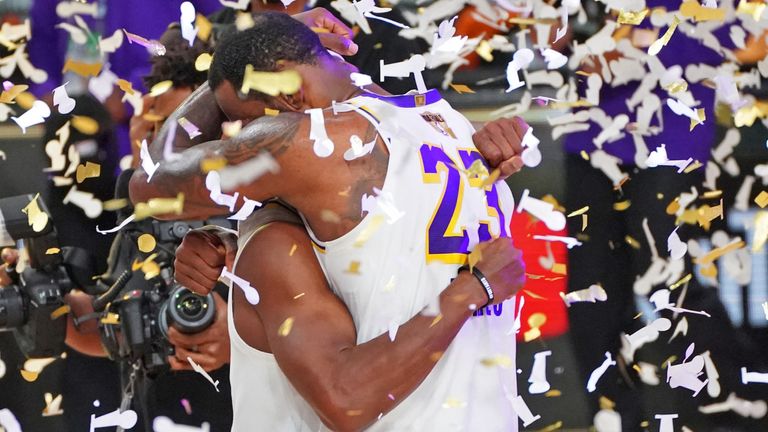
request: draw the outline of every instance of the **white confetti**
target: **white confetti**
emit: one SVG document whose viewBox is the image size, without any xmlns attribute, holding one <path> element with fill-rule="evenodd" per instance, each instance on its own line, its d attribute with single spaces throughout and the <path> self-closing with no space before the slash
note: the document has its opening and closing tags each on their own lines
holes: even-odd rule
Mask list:
<svg viewBox="0 0 768 432">
<path fill-rule="evenodd" d="M 575 238 L 571 237 L 558 236 L 552 235 L 534 235 L 533 238 L 537 240 L 553 241 L 560 242 L 564 243 L 569 250 L 576 246 L 580 246 L 583 244 Z"/>
<path fill-rule="evenodd" d="M 594 370 L 590 375 L 586 388 L 591 393 L 596 390 L 596 385 L 599 380 L 604 374 L 610 366 L 615 366 L 616 362 L 611 356 L 610 352 L 605 352 L 605 359 L 601 365 Z"/>
<path fill-rule="evenodd" d="M 262 203 L 256 200 L 251 200 L 244 196 L 244 202 L 243 204 L 237 213 L 227 218 L 233 220 L 242 221 L 247 219 L 256 209 L 261 207 Z"/>
<path fill-rule="evenodd" d="M 219 383 L 219 380 L 215 380 L 211 377 L 209 373 L 205 371 L 202 367 L 192 360 L 191 357 L 187 357 L 187 359 L 194 371 L 200 374 L 213 385 L 216 391 L 218 392 L 220 391 L 218 387 Z"/>
<path fill-rule="evenodd" d="M 123 429 L 131 429 L 137 424 L 138 416 L 136 412 L 132 410 L 128 410 L 121 412 L 119 408 L 111 412 L 98 417 L 94 414 L 91 414 L 90 427 L 90 432 L 93 432 L 95 429 L 118 426 Z"/>
<path fill-rule="evenodd" d="M 314 141 L 313 150 L 318 157 L 323 158 L 330 156 L 334 150 L 334 142 L 329 138 L 325 127 L 323 110 L 320 108 L 314 108 L 305 111 L 305 113 L 310 115 L 310 139 Z"/>
<path fill-rule="evenodd" d="M 567 307 L 574 303 L 581 302 L 587 302 L 594 303 L 598 301 L 603 301 L 607 300 L 607 294 L 604 288 L 597 284 L 593 284 L 588 288 L 571 292 L 566 294 L 562 294 L 562 297 Z"/>
<path fill-rule="evenodd" d="M 143 140 L 141 144 L 140 151 L 141 166 L 143 170 L 147 173 L 147 183 L 149 183 L 152 177 L 161 164 L 157 163 L 154 163 L 148 149 L 148 146 L 146 140 Z"/>
<path fill-rule="evenodd" d="M 208 173 L 205 181 L 206 187 L 209 191 L 211 200 L 218 205 L 228 206 L 230 212 L 233 212 L 239 196 L 237 191 L 233 196 L 222 192 L 220 175 L 218 171 L 213 170 Z"/>
<path fill-rule="evenodd" d="M 43 123 L 51 114 L 50 107 L 44 102 L 39 100 L 34 102 L 31 108 L 19 117 L 12 117 L 10 118 L 20 126 L 25 135 L 27 128 L 37 124 Z"/>
<path fill-rule="evenodd" d="M 524 210 L 545 223 L 548 228 L 554 231 L 558 231 L 564 229 L 566 224 L 566 218 L 562 213 L 554 209 L 553 205 L 546 202 L 529 196 L 529 190 L 525 189 L 518 204 L 517 213 L 520 213 Z"/>
<path fill-rule="evenodd" d="M 251 286 L 249 282 L 239 277 L 224 267 L 220 277 L 228 279 L 234 284 L 235 284 L 241 288 L 245 295 L 247 300 L 250 304 L 255 305 L 259 303 L 260 297 L 256 289 Z"/>
<path fill-rule="evenodd" d="M 182 38 L 188 41 L 190 48 L 193 44 L 199 30 L 200 29 L 193 27 L 196 19 L 196 13 L 194 5 L 190 1 L 185 1 L 180 6 L 181 15 L 180 19 Z"/>
<path fill-rule="evenodd" d="M 506 75 L 509 86 L 505 91 L 510 92 L 525 85 L 525 82 L 521 81 L 519 76 L 519 72 L 527 68 L 534 59 L 534 55 L 532 50 L 525 48 L 523 49 L 518 49 L 513 56 L 513 60 L 509 62 L 506 68 Z"/>
<path fill-rule="evenodd" d="M 100 229 L 97 224 L 96 229 L 98 233 L 106 235 L 107 234 L 113 233 L 118 231 L 130 223 L 135 219 L 135 215 L 133 214 L 128 217 L 121 223 L 117 226 L 113 228 L 105 230 Z"/>
<path fill-rule="evenodd" d="M 546 376 L 546 364 L 547 357 L 551 355 L 553 351 L 544 351 L 534 354 L 534 361 L 530 375 L 528 379 L 529 384 L 529 394 L 541 394 L 549 391 L 551 387 Z"/>
<path fill-rule="evenodd" d="M 9 409 L 5 408 L 6 409 L 0 409 L 0 425 L 4 428 L 6 432 L 22 432 L 21 426 L 16 417 Z"/>
<path fill-rule="evenodd" d="M 268 173 L 277 174 L 280 170 L 280 166 L 271 154 L 267 152 L 263 152 L 258 155 L 238 165 L 227 165 L 219 170 L 220 182 L 221 190 L 227 192 L 233 191 L 242 185 L 246 185 L 255 181 L 260 177 Z"/>
<path fill-rule="evenodd" d="M 384 64 L 383 60 L 380 60 L 380 81 L 384 82 L 386 78 L 390 77 L 401 78 L 405 78 L 411 76 L 412 74 L 416 83 L 417 91 L 422 94 L 427 92 L 427 88 L 423 78 L 422 73 L 426 66 L 425 58 L 419 54 L 415 54 L 407 60 L 399 62 L 387 64 Z"/>
</svg>

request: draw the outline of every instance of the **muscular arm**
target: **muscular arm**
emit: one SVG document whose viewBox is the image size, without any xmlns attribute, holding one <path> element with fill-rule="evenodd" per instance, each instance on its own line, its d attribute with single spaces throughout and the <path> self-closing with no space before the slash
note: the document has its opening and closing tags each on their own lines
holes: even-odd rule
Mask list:
<svg viewBox="0 0 768 432">
<path fill-rule="evenodd" d="M 306 399 L 326 425 L 335 430 L 359 430 L 372 424 L 381 413 L 387 413 L 417 388 L 426 377 L 471 314 L 468 305 L 485 303 L 484 294 L 477 281 L 467 272 L 462 272 L 440 296 L 441 318 L 418 315 L 400 326 L 394 341 L 385 333 L 365 343 L 357 344 L 355 326 L 345 305 L 330 290 L 312 249 L 310 241 L 302 227 L 285 223 L 274 223 L 255 236 L 242 252 L 239 262 L 248 264 L 236 267 L 237 275 L 252 282 L 262 297 L 255 309 L 264 325 L 270 347 L 279 365 L 298 392 Z M 234 290 L 235 306 L 235 323 L 239 313 L 251 313 L 253 309 L 246 303 L 240 290 Z M 279 335 L 280 326 L 289 318 L 294 318 L 290 334 Z M 295 244 L 296 250 L 288 256 Z"/>
</svg>

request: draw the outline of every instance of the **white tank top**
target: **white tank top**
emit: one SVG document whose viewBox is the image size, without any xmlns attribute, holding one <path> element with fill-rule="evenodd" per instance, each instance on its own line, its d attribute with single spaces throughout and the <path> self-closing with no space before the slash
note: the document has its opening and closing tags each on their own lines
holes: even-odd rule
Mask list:
<svg viewBox="0 0 768 432">
<path fill-rule="evenodd" d="M 396 337 L 397 327 L 424 310 L 436 314 L 438 295 L 446 288 L 477 242 L 500 236 L 509 236 L 509 224 L 514 204 L 509 188 L 502 182 L 483 188 L 481 179 L 467 177 L 484 162 L 473 145 L 471 125 L 433 90 L 426 94 L 388 97 L 364 95 L 335 106 L 337 110 L 353 109 L 373 123 L 388 146 L 390 154 L 385 183 L 374 205 L 359 225 L 339 239 L 322 243 L 310 233 L 319 259 L 333 290 L 345 303 L 356 326 L 358 344 L 387 333 Z M 436 432 L 477 430 L 507 432 L 517 431 L 517 418 L 509 402 L 516 394 L 514 300 L 478 311 L 467 321 L 424 382 L 394 409 L 371 426 L 368 431 Z M 281 372 L 273 356 L 253 349 L 243 342 L 230 319 L 230 334 L 232 355 L 230 371 L 234 411 L 233 431 L 325 431 L 322 423 Z M 249 219 L 240 229 L 240 247 L 245 245 L 258 225 Z"/>
</svg>

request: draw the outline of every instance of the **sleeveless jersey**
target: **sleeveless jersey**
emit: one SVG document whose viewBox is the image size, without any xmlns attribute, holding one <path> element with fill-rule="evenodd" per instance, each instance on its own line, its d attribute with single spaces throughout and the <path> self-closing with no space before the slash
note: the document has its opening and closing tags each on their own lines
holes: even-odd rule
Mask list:
<svg viewBox="0 0 768 432">
<path fill-rule="evenodd" d="M 366 94 L 334 106 L 335 110 L 353 110 L 373 123 L 390 151 L 385 185 L 362 206 L 369 211 L 360 224 L 344 236 L 328 242 L 319 241 L 309 230 L 317 255 L 333 291 L 344 301 L 355 323 L 358 343 L 363 343 L 385 333 L 396 339 L 398 326 L 420 313 L 438 315 L 438 295 L 447 287 L 477 242 L 508 235 L 514 202 L 508 187 L 502 181 L 486 186 L 477 173 L 488 167 L 472 143 L 472 125 L 433 90 L 425 94 L 384 97 Z M 517 431 L 517 419 L 510 402 L 516 393 L 514 300 L 479 310 L 466 323 L 420 386 L 367 430 L 372 431 Z M 233 431 L 323 431 L 328 430 L 279 369 L 273 355 L 253 349 L 240 338 L 230 318 L 231 360 L 230 371 L 234 411 Z M 239 246 L 243 247 L 268 217 L 262 208 L 241 225 Z"/>
</svg>

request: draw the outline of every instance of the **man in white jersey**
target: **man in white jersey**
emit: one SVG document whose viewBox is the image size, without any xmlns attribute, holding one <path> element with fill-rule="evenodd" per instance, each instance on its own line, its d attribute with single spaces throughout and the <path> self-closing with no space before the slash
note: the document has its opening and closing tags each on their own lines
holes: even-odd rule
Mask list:
<svg viewBox="0 0 768 432">
<path fill-rule="evenodd" d="M 362 94 L 349 81 L 350 66 L 325 54 L 313 33 L 285 20 L 256 18 L 256 26 L 219 45 L 211 73 L 211 86 L 223 111 L 232 118 L 259 105 L 297 112 L 315 106 L 328 106 L 332 100 L 346 100 L 339 107 L 350 111 L 337 115 L 327 112 L 324 126 L 329 140 L 344 144 L 355 134 L 365 142 L 375 141 L 373 155 L 347 162 L 339 148 L 320 160 L 314 153 L 308 116 L 288 113 L 250 123 L 237 138 L 226 142 L 210 142 L 185 151 L 177 161 L 161 161 L 150 182 L 146 173 L 138 172 L 131 183 L 134 202 L 185 192 L 185 217 L 211 214 L 209 196 L 199 164 L 206 158 L 224 157 L 234 165 L 266 151 L 271 152 L 282 168 L 278 175 L 267 174 L 238 189 L 239 195 L 261 200 L 277 195 L 302 213 L 332 287 L 351 314 L 358 346 L 366 345 L 379 354 L 363 362 L 346 361 L 356 369 L 371 369 L 369 374 L 360 373 L 337 362 L 334 368 L 311 367 L 283 349 L 300 340 L 310 353 L 323 341 L 295 335 L 325 322 L 322 313 L 303 317 L 284 316 L 278 325 L 272 307 L 283 292 L 270 287 L 270 277 L 252 274 L 252 266 L 238 266 L 235 273 L 262 288 L 262 302 L 256 308 L 264 324 L 269 345 L 293 387 L 272 383 L 285 405 L 311 415 L 292 417 L 294 428 L 312 430 L 312 411 L 327 425 L 340 429 L 361 429 L 384 414 L 371 428 L 381 430 L 467 430 L 479 427 L 494 430 L 515 430 L 516 420 L 509 401 L 515 394 L 513 306 L 500 303 L 513 295 L 522 282 L 522 269 L 508 239 L 483 245 L 486 253 L 473 272 L 456 272 L 476 243 L 506 236 L 512 204 L 510 191 L 502 183 L 486 185 L 477 173 L 485 162 L 472 146 L 470 125 L 434 92 L 413 96 L 390 97 Z M 234 103 L 246 63 L 258 71 L 295 70 L 304 78 L 301 90 L 293 95 L 270 98 L 263 95 Z M 448 331 L 421 342 L 426 350 L 422 358 L 392 358 L 383 354 L 397 346 L 415 341 L 407 335 L 448 327 Z M 239 260 L 267 260 L 272 253 L 245 248 Z M 361 194 L 380 188 L 374 206 L 361 205 Z M 472 308 L 487 303 L 500 304 L 465 322 Z M 281 272 L 323 276 L 320 267 L 285 270 Z M 239 320 L 242 293 L 234 291 L 235 323 Z M 301 253 L 299 239 L 287 254 Z M 284 287 L 300 288 L 301 276 Z M 375 391 L 360 397 L 359 386 Z M 316 374 L 302 381 L 295 373 Z M 290 343 L 275 343 L 274 333 Z M 224 78 L 215 80 L 218 69 Z"/>
</svg>

